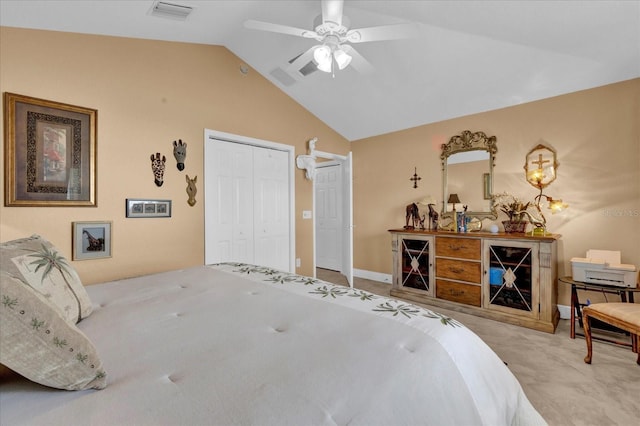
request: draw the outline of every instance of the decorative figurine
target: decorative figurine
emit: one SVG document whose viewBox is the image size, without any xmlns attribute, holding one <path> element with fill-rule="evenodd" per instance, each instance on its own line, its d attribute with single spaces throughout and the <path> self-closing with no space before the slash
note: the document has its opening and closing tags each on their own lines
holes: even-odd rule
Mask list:
<svg viewBox="0 0 640 426">
<path fill-rule="evenodd" d="M 180 138 L 177 143 L 175 140 L 173 143 L 174 148 L 173 149 L 173 154 L 177 162 L 177 166 L 178 170 L 182 171 L 185 167 L 184 163 L 186 156 L 187 144 L 183 143 Z"/>
<path fill-rule="evenodd" d="M 439 215 L 435 209 L 435 207 L 434 209 L 435 204 L 428 204 L 429 212 L 429 230 L 437 230 L 438 224 Z"/>
<path fill-rule="evenodd" d="M 187 201 L 190 206 L 194 206 L 196 204 L 196 200 L 195 198 L 197 191 L 196 184 L 197 180 L 197 176 L 196 176 L 192 179 L 191 180 L 187 174 L 186 176 L 187 186 L 186 191 L 188 195 L 188 201 Z"/>
<path fill-rule="evenodd" d="M 165 169 L 166 158 L 163 154 L 162 158 L 160 153 L 156 153 L 154 157 L 153 153 L 151 156 L 151 164 L 152 170 L 154 174 L 154 178 L 155 185 L 159 187 L 163 185 L 163 177 Z"/>
<path fill-rule="evenodd" d="M 406 224 L 405 229 L 415 229 L 419 224 L 420 219 L 419 215 L 419 211 L 418 207 L 416 203 L 413 203 L 406 206 Z M 412 225 L 409 224 L 411 220 Z"/>
</svg>

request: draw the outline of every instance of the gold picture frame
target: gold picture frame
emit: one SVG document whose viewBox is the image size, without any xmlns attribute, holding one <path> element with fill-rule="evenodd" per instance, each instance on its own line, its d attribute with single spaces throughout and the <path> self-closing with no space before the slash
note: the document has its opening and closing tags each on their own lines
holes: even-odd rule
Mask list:
<svg viewBox="0 0 640 426">
<path fill-rule="evenodd" d="M 490 200 L 492 195 L 491 192 L 491 177 L 490 173 L 483 173 L 483 199 L 486 200 Z"/>
<path fill-rule="evenodd" d="M 5 159 L 5 206 L 50 206 L 83 206 L 96 207 L 96 167 L 97 111 L 98 110 L 5 92 L 4 97 Z"/>
</svg>

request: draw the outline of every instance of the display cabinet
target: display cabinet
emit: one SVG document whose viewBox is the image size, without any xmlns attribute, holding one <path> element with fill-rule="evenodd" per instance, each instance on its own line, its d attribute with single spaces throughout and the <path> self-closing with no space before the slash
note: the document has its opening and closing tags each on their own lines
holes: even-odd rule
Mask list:
<svg viewBox="0 0 640 426">
<path fill-rule="evenodd" d="M 553 333 L 559 320 L 557 305 L 557 266 L 556 247 L 559 234 L 540 237 L 521 234 L 497 234 L 478 232 L 464 233 L 412 230 L 391 230 L 394 261 L 392 296 L 433 305 L 544 331 Z"/>
<path fill-rule="evenodd" d="M 421 235 L 396 235 L 393 242 L 393 249 L 395 254 L 393 287 L 424 295 L 433 296 L 433 284 L 432 280 L 433 260 L 433 237 Z"/>
<path fill-rule="evenodd" d="M 538 242 L 528 242 L 501 240 L 484 240 L 484 250 L 485 266 L 489 271 L 488 275 L 489 281 L 485 288 L 484 307 L 515 314 L 537 318 L 539 310 L 539 290 Z"/>
</svg>

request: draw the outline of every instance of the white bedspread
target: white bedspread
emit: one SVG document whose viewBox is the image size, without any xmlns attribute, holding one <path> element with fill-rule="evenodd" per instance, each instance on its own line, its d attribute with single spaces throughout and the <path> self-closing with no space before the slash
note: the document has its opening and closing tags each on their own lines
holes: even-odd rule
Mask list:
<svg viewBox="0 0 640 426">
<path fill-rule="evenodd" d="M 515 377 L 489 347 L 463 325 L 436 313 L 402 302 L 308 278 L 245 265 L 231 264 L 193 268 L 96 285 L 87 288 L 96 311 L 78 325 L 96 346 L 108 375 L 108 388 L 98 391 L 65 391 L 50 389 L 24 380 L 0 385 L 0 425 L 63 425 L 210 425 L 419 425 L 492 425 L 545 424 L 527 399 Z"/>
</svg>

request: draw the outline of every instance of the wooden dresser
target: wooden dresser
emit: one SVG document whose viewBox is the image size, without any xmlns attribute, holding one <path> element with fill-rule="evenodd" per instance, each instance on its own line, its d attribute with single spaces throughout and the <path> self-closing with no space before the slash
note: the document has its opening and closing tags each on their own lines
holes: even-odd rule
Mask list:
<svg viewBox="0 0 640 426">
<path fill-rule="evenodd" d="M 412 230 L 391 230 L 394 263 L 391 295 L 396 297 L 437 306 L 543 331 L 553 333 L 559 320 L 557 305 L 557 267 L 556 246 L 559 235 L 540 237 L 501 233 L 495 234 L 479 232 L 460 233 Z"/>
</svg>

